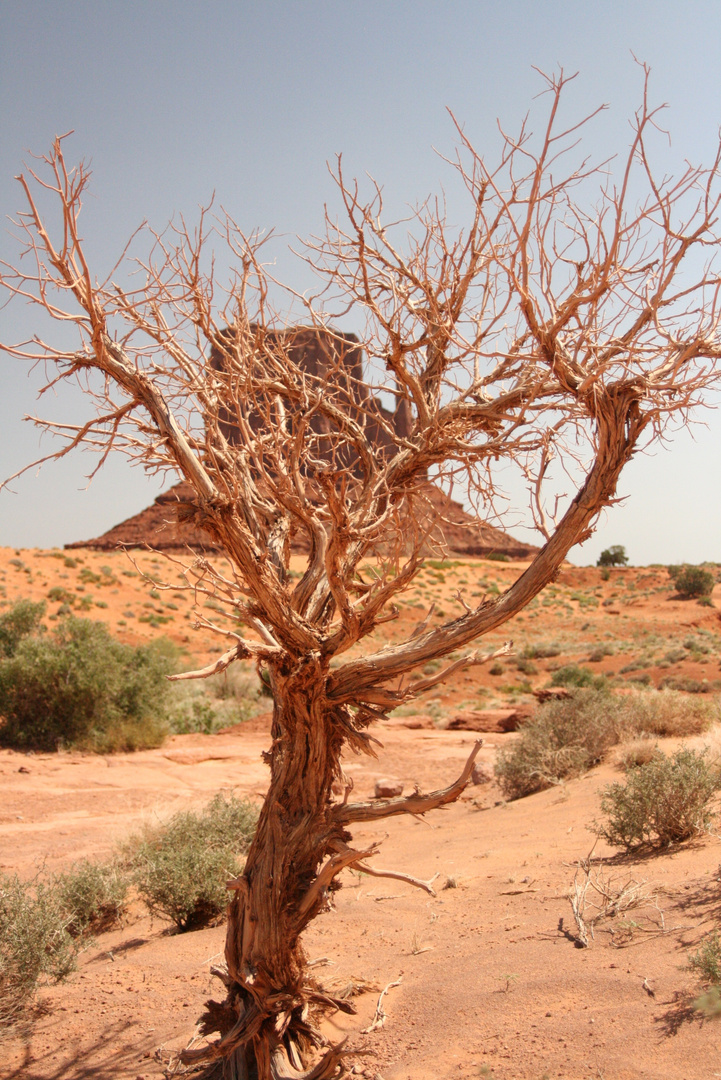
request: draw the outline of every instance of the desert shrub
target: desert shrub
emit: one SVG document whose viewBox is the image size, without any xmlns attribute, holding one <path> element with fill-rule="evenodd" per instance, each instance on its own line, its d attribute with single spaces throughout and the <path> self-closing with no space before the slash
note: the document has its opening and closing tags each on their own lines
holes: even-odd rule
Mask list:
<svg viewBox="0 0 721 1080">
<path fill-rule="evenodd" d="M 628 563 L 628 557 L 624 546 L 620 545 L 614 545 L 601 552 L 596 565 L 600 567 L 621 566 L 626 566 Z"/>
<path fill-rule="evenodd" d="M 161 642 L 135 648 L 114 640 L 103 624 L 69 616 L 49 635 L 26 636 L 19 642 L 13 655 L 0 662 L 0 745 L 22 749 L 55 750 L 60 746 L 72 746 L 101 752 L 137 749 L 160 744 L 167 730 L 165 719 L 170 688 L 165 677 L 176 665 L 170 649 Z"/>
<path fill-rule="evenodd" d="M 40 627 L 40 622 L 45 612 L 45 606 L 44 602 L 34 603 L 26 598 L 15 603 L 11 609 L 0 616 L 0 656 L 12 657 L 23 638 L 39 631 Z"/>
<path fill-rule="evenodd" d="M 718 986 L 721 982 L 721 940 L 718 931 L 713 931 L 701 944 L 697 952 L 690 955 L 689 960 L 690 967 L 695 971 L 704 982 Z"/>
<path fill-rule="evenodd" d="M 600 662 L 605 658 L 614 654 L 614 650 L 612 646 L 605 644 L 600 644 L 592 649 L 588 656 L 589 662 L 596 663 Z"/>
<path fill-rule="evenodd" d="M 721 786 L 721 777 L 717 769 L 713 768 L 706 750 L 700 752 L 690 749 L 680 749 L 670 759 L 660 754 L 630 772 L 625 784 L 615 783 L 602 790 L 601 809 L 608 819 L 605 824 L 595 824 L 595 831 L 611 844 L 628 850 L 645 844 L 661 847 L 686 840 L 707 830 L 714 816 L 710 807 L 711 800 Z"/>
<path fill-rule="evenodd" d="M 688 694 L 705 694 L 710 692 L 711 687 L 707 680 L 700 680 L 687 676 L 670 676 L 663 679 L 659 685 L 663 689 L 675 690 Z"/>
<path fill-rule="evenodd" d="M 23 882 L 17 876 L 0 873 L 0 1026 L 9 1025 L 23 1016 L 41 980 L 61 981 L 74 969 L 78 946 L 69 933 L 56 893 L 49 884 L 38 881 Z"/>
<path fill-rule="evenodd" d="M 620 731 L 617 702 L 610 693 L 591 689 L 578 690 L 571 699 L 545 703 L 539 710 L 536 718 L 522 727 L 519 739 L 509 748 L 500 751 L 495 768 L 497 780 L 507 798 L 516 799 L 548 787 L 568 777 L 579 775 L 600 761 L 608 749 L 619 741 Z"/>
<path fill-rule="evenodd" d="M 554 686 L 559 686 L 581 688 L 591 688 L 602 689 L 605 683 L 604 677 L 595 675 L 589 669 L 576 664 L 569 664 L 555 670 L 550 683 Z"/>
<path fill-rule="evenodd" d="M 180 931 L 196 929 L 213 921 L 224 911 L 228 901 L 226 881 L 240 873 L 242 866 L 240 856 L 247 851 L 255 830 L 257 811 L 253 805 L 232 795 L 219 794 L 200 812 L 186 811 L 175 814 L 167 823 L 146 830 L 142 836 L 130 842 L 126 850 L 134 884 L 150 912 L 171 919 Z"/>
<path fill-rule="evenodd" d="M 54 586 L 47 592 L 47 598 L 52 602 L 70 605 L 74 604 L 77 598 L 75 593 L 71 593 L 63 587 L 59 586 Z"/>
<path fill-rule="evenodd" d="M 55 876 L 52 882 L 57 901 L 64 915 L 65 924 L 69 933 L 75 938 L 89 932 L 98 932 L 109 928 L 119 922 L 124 911 L 130 882 L 128 875 L 117 862 L 94 862 L 86 859 L 73 864 L 69 869 Z"/>
<path fill-rule="evenodd" d="M 698 566 L 686 566 L 681 568 L 677 567 L 669 567 L 668 571 L 673 580 L 677 592 L 681 597 L 688 598 L 707 596 L 711 595 L 715 582 L 714 575 Z"/>
</svg>

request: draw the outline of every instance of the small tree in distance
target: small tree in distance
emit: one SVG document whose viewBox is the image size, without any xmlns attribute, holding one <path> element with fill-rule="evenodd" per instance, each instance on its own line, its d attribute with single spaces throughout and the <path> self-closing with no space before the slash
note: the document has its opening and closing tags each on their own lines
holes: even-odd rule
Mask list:
<svg viewBox="0 0 721 1080">
<path fill-rule="evenodd" d="M 90 444 L 104 456 L 117 448 L 148 468 L 173 470 L 193 486 L 196 500 L 185 512 L 221 544 L 232 566 L 230 574 L 204 556 L 188 567 L 189 588 L 224 605 L 233 621 L 231 631 L 198 617 L 227 638 L 228 648 L 212 665 L 182 677 L 203 678 L 245 657 L 266 671 L 274 699 L 267 793 L 244 871 L 229 887 L 224 1003 L 209 1003 L 200 1031 L 216 1039 L 182 1054 L 184 1063 L 207 1066 L 207 1075 L 242 1080 L 326 1080 L 342 1070 L 342 1049 L 324 1044 L 318 1025 L 324 1009 L 349 1006 L 321 992 L 306 971 L 301 932 L 328 904 L 344 867 L 385 874 L 371 863 L 378 846 L 353 847 L 352 826 L 394 815 L 422 813 L 457 798 L 467 782 L 478 746 L 455 782 L 435 793 L 355 803 L 340 759 L 344 748 L 373 755 L 376 739 L 369 729 L 395 708 L 461 669 L 490 659 L 469 646 L 516 615 L 553 579 L 571 548 L 589 536 L 600 511 L 613 501 L 620 472 L 636 451 L 687 415 L 719 381 L 718 276 L 709 263 L 686 259 L 693 252 L 710 259 L 718 252 L 718 158 L 709 170 L 687 167 L 679 178 L 654 179 L 645 143 L 658 118 L 643 100 L 617 184 L 574 153 L 583 120 L 562 128 L 557 116 L 566 78 L 547 79 L 549 108 L 541 135 L 506 135 L 497 165 L 486 164 L 459 127 L 456 169 L 468 193 L 469 224 L 454 231 L 436 201 L 422 205 L 403 226 L 384 225 L 381 191 L 372 185 L 367 199 L 337 164 L 335 177 L 344 216 L 305 252 L 325 284 L 322 297 L 304 299 L 309 326 L 329 332 L 331 318 L 358 311 L 366 320 L 362 343 L 369 368 L 407 417 L 401 434 L 362 384 L 336 367 L 315 376 L 297 366 L 270 305 L 260 243 L 223 215 L 214 227 L 237 261 L 237 275 L 223 298 L 203 255 L 211 240 L 206 213 L 193 234 L 184 227 L 156 235 L 131 289 L 92 277 L 77 222 L 89 173 L 66 167 L 60 139 L 45 160 L 46 173 L 19 177 L 28 207 L 19 219 L 26 257 L 2 276 L 5 288 L 78 332 L 78 345 L 67 351 L 42 341 L 5 347 L 13 356 L 52 367 L 51 381 L 77 379 L 98 409 L 82 426 L 47 425 L 71 446 Z M 506 592 L 470 607 L 459 593 L 456 617 L 424 621 L 395 643 L 360 644 L 398 613 L 395 604 L 421 569 L 433 514 L 426 477 L 465 485 L 486 513 L 497 490 L 497 468 L 511 463 L 524 471 L 544 547 Z M 580 480 L 555 519 L 543 498 L 552 458 Z M 53 229 L 35 201 L 38 186 L 56 196 L 62 220 Z M 308 552 L 301 578 L 290 576 L 290 539 L 304 536 Z M 456 654 L 432 677 L 406 682 L 413 669 Z M 596 200 L 586 208 L 574 199 L 595 182 Z M 630 185 L 645 186 L 640 203 L 629 199 Z M 395 873 L 428 892 L 430 885 Z M 385 431 L 385 446 L 369 433 Z"/>
<path fill-rule="evenodd" d="M 628 557 L 624 546 L 620 545 L 614 545 L 609 548 L 602 551 L 596 565 L 600 567 L 620 566 L 624 566 L 628 564 Z"/>
</svg>

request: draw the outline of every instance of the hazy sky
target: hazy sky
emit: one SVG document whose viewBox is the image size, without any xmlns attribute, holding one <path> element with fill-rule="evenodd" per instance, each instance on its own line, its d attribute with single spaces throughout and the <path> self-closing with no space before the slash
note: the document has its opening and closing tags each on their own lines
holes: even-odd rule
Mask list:
<svg viewBox="0 0 721 1080">
<path fill-rule="evenodd" d="M 0 0 L 0 215 L 12 215 L 21 205 L 15 177 L 31 153 L 46 153 L 55 135 L 75 129 L 65 148 L 68 159 L 92 159 L 94 193 L 83 214 L 83 229 L 98 277 L 113 264 L 132 230 L 145 218 L 159 228 L 177 212 L 191 220 L 213 192 L 245 230 L 275 227 L 284 239 L 276 246 L 277 274 L 295 287 L 307 287 L 307 273 L 285 250 L 286 243 L 321 230 L 324 204 L 335 196 L 325 163 L 342 151 L 347 175 L 368 172 L 384 185 L 389 206 L 401 208 L 448 184 L 449 170 L 435 151 L 451 152 L 454 134 L 445 108 L 451 108 L 479 149 L 496 146 L 495 119 L 516 127 L 543 86 L 535 69 L 579 71 L 568 105 L 579 114 L 605 101 L 610 107 L 595 126 L 589 150 L 601 157 L 629 146 L 628 120 L 639 103 L 642 79 L 634 55 L 652 66 L 652 99 L 671 104 L 664 120 L 673 137 L 663 166 L 678 171 L 684 160 L 711 163 L 721 121 L 721 4 L 716 0 L 622 0 L 426 2 L 400 0 L 219 2 L 104 0 Z M 634 563 L 721 560 L 721 512 L 716 485 L 721 471 L 721 412 L 708 411 L 703 425 L 630 464 L 619 487 L 625 502 L 607 512 L 595 537 L 571 555 L 579 563 L 594 562 L 602 547 L 622 542 Z M 96 535 L 148 504 L 161 485 L 117 459 L 86 488 L 89 456 L 76 454 L 24 477 L 0 495 L 0 545 L 46 547 Z M 36 405 L 38 378 L 2 355 L 0 359 L 0 472 L 4 478 L 39 455 L 38 431 L 20 417 L 36 411 L 62 419 L 82 415 L 80 403 L 68 395 Z M 32 334 L 33 322 L 21 305 L 0 309 L 0 341 Z M 18 251 L 4 222 L 0 234 L 0 258 L 14 260 Z"/>
</svg>

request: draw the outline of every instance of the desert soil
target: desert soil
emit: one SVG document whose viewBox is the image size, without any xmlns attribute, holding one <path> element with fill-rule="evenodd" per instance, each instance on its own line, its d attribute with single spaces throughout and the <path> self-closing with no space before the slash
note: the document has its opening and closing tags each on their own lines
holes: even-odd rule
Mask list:
<svg viewBox="0 0 721 1080">
<path fill-rule="evenodd" d="M 645 882 L 646 903 L 598 927 L 588 949 L 576 948 L 576 928 L 568 896 L 579 865 L 594 841 L 586 826 L 599 815 L 599 790 L 622 775 L 612 760 L 583 778 L 509 804 L 492 781 L 469 787 L 458 804 L 422 819 L 396 819 L 355 830 L 359 844 L 385 838 L 375 864 L 433 881 L 435 898 L 398 881 L 346 875 L 332 911 L 319 918 L 305 937 L 306 949 L 321 983 L 336 989 L 359 983 L 358 1014 L 328 1025 L 329 1037 L 347 1036 L 356 1075 L 391 1080 L 594 1078 L 601 1080 L 703 1080 L 721 1074 L 718 1025 L 691 1007 L 700 990 L 687 956 L 721 918 L 720 849 L 715 835 L 647 858 L 621 857 L 600 843 L 606 879 Z M 717 690 L 721 634 L 718 610 L 675 600 L 664 568 L 614 570 L 606 582 L 595 569 L 570 568 L 503 636 L 514 636 L 517 652 L 535 644 L 557 642 L 562 652 L 523 671 L 505 658 L 497 675 L 477 668 L 414 707 L 424 717 L 417 728 L 408 708 L 377 733 L 384 745 L 378 760 L 351 757 L 346 764 L 360 798 L 371 795 L 376 778 L 390 776 L 426 790 L 445 785 L 459 773 L 476 735 L 441 727 L 461 709 L 533 702 L 531 690 L 549 682 L 553 666 L 574 661 L 622 678 L 694 680 Z M 222 958 L 223 927 L 180 935 L 136 906 L 122 927 L 97 937 L 68 983 L 41 989 L 39 1008 L 21 1035 L 1 1042 L 0 1077 L 33 1080 L 161 1077 L 171 1055 L 189 1042 L 204 1000 L 221 989 L 208 970 Z M 156 750 L 109 756 L 0 752 L 0 867 L 29 877 L 40 866 L 55 871 L 82 857 L 103 857 L 145 821 L 163 819 L 180 808 L 203 805 L 220 788 L 261 799 L 267 778 L 260 756 L 268 741 L 268 718 L 260 708 L 256 718 L 218 735 L 176 735 Z M 71 566 L 61 552 L 0 552 L 0 587 L 6 605 L 20 596 L 48 599 L 50 616 L 62 605 L 105 622 L 129 642 L 166 634 L 188 650 L 190 665 L 204 663 L 219 647 L 207 631 L 191 632 L 185 596 L 148 587 L 123 555 L 74 552 Z M 465 588 L 467 598 L 505 585 L 521 566 L 467 560 L 428 571 L 387 636 L 403 633 L 435 600 L 438 619 L 452 615 L 455 589 Z M 485 734 L 480 760 L 488 765 L 515 734 Z M 385 1025 L 366 1035 L 381 989 L 394 983 L 384 998 Z M 142 554 L 142 569 L 158 573 L 164 568 Z M 693 744 L 719 738 L 714 730 Z"/>
</svg>

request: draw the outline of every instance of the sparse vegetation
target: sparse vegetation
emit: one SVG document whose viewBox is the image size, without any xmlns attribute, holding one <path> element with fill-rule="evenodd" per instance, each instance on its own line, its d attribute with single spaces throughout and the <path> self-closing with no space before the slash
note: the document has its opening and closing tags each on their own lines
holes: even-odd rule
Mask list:
<svg viewBox="0 0 721 1080">
<path fill-rule="evenodd" d="M 60 981 L 66 978 L 74 968 L 79 945 L 69 932 L 67 917 L 60 904 L 57 890 L 39 880 L 24 882 L 17 877 L 0 873 L 0 1026 L 9 1025 L 21 1018 L 30 1003 L 41 980 Z"/>
<path fill-rule="evenodd" d="M 721 786 L 721 776 L 709 759 L 708 752 L 685 748 L 677 751 L 670 759 L 660 754 L 629 773 L 625 784 L 615 783 L 605 788 L 601 798 L 601 809 L 607 819 L 605 824 L 594 823 L 596 832 L 614 846 L 629 850 L 644 845 L 663 847 L 686 840 L 707 831 L 714 817 L 710 803 Z"/>
<path fill-rule="evenodd" d="M 495 772 L 506 798 L 516 799 L 548 787 L 569 777 L 578 775 L 599 762 L 610 747 L 619 741 L 618 709 L 611 693 L 590 689 L 576 691 L 571 699 L 546 703 L 539 710 L 538 716 L 521 729 L 520 737 L 512 747 L 499 753 Z"/>
<path fill-rule="evenodd" d="M 526 646 L 523 650 L 522 654 L 523 658 L 532 659 L 546 659 L 553 658 L 560 655 L 562 651 L 560 645 L 553 643 L 542 643 Z"/>
<path fill-rule="evenodd" d="M 197 929 L 214 921 L 224 911 L 228 901 L 227 880 L 239 875 L 242 869 L 241 855 L 247 851 L 255 831 L 257 811 L 250 802 L 220 793 L 200 812 L 184 811 L 176 814 L 166 823 L 149 829 L 127 845 L 126 855 L 133 882 L 150 912 L 172 919 L 179 931 Z"/>
<path fill-rule="evenodd" d="M 539 710 L 537 717 L 521 729 L 521 735 L 511 748 L 500 752 L 495 772 L 506 797 L 513 799 L 525 796 L 583 772 L 599 762 L 609 748 L 625 739 L 635 739 L 621 757 L 626 769 L 647 764 L 653 759 L 653 743 L 649 736 L 687 736 L 702 733 L 719 717 L 719 705 L 715 699 L 701 700 L 668 690 L 637 690 L 630 694 L 616 695 L 611 692 L 606 681 L 595 677 L 587 669 L 570 664 L 561 670 L 559 683 L 573 688 L 573 696 L 568 700 L 545 703 Z M 578 672 L 582 673 L 581 687 L 577 685 Z"/>
<path fill-rule="evenodd" d="M 711 934 L 704 939 L 696 953 L 690 954 L 689 961 L 690 966 L 706 984 L 717 986 L 721 985 L 721 938 L 715 929 Z"/>
</svg>

